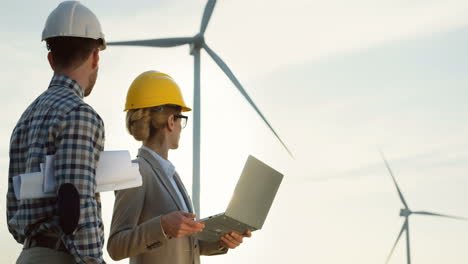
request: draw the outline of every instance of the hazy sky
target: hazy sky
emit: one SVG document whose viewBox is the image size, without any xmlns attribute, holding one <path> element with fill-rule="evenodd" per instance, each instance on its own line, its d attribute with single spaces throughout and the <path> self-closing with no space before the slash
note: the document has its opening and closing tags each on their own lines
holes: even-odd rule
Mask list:
<svg viewBox="0 0 468 264">
<path fill-rule="evenodd" d="M 201 60 L 202 112 L 202 194 L 201 199 L 202 217 L 224 211 L 248 153 L 252 154 L 286 174 L 263 230 L 257 232 L 239 248 L 222 256 L 202 258 L 203 263 L 354 263 L 367 264 L 384 263 L 404 220 L 398 216 L 401 203 L 378 152 L 379 147 L 385 152 L 411 209 L 432 211 L 468 217 L 468 118 L 467 93 L 468 45 L 468 1 L 340 0 L 318 1 L 304 0 L 276 1 L 219 0 L 205 35 L 208 44 L 230 67 L 295 156 L 293 161 L 231 83 L 203 51 Z M 60 1 L 3 1 L 0 15 L 1 49 L 3 53 L 0 69 L 3 86 L 0 99 L 6 111 L 1 117 L 0 165 L 4 179 L 0 192 L 6 194 L 9 136 L 18 118 L 31 101 L 46 89 L 52 74 L 47 62 L 45 44 L 39 41 L 47 15 Z M 193 60 L 187 46 L 169 49 L 125 47 L 110 47 L 101 54 L 100 74 L 93 92 L 86 100 L 103 117 L 106 128 L 106 150 L 128 149 L 134 157 L 140 145 L 125 132 L 123 107 L 126 93 L 132 80 L 141 72 L 152 69 L 170 73 L 181 86 L 187 103 L 192 106 L 193 86 Z M 197 33 L 206 1 L 185 0 L 137 1 L 81 1 L 99 16 L 107 41 L 184 36 L 192 36 Z M 412 263 L 468 263 L 468 222 L 432 217 L 410 216 Z M 183 132 L 179 149 L 169 153 L 187 188 L 191 191 L 191 164 L 192 124 L 191 119 Z M 5 195 L 0 195 L 0 263 L 14 263 L 21 249 L 8 232 L 5 221 Z M 103 213 L 107 238 L 113 206 L 113 193 L 103 193 Z M 404 242 L 402 238 L 390 263 L 406 263 Z M 105 253 L 107 263 L 125 263 L 129 261 L 113 262 Z"/>
</svg>

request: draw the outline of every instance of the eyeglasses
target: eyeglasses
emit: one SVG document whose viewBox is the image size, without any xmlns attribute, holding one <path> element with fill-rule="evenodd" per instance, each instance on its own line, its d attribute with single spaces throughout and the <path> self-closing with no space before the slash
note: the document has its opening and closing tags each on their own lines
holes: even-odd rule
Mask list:
<svg viewBox="0 0 468 264">
<path fill-rule="evenodd" d="M 181 114 L 176 114 L 178 115 L 174 115 L 174 120 L 177 120 L 177 118 L 181 118 L 181 127 L 184 128 L 186 127 L 188 119 L 188 116 L 185 116 Z"/>
</svg>

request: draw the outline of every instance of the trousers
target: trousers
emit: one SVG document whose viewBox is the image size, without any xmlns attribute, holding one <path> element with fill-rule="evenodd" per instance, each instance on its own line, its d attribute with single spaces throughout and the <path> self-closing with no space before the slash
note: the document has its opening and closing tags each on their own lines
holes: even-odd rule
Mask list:
<svg viewBox="0 0 468 264">
<path fill-rule="evenodd" d="M 17 260 L 16 264 L 36 264 L 40 263 L 55 264 L 75 264 L 74 257 L 66 253 L 47 248 L 41 247 L 31 247 L 33 248 L 23 249 L 20 255 Z"/>
</svg>

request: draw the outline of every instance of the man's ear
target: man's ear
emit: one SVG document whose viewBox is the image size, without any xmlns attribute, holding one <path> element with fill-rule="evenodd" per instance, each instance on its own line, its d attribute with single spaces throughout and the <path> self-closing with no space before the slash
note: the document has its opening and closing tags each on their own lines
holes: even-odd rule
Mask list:
<svg viewBox="0 0 468 264">
<path fill-rule="evenodd" d="M 168 117 L 167 126 L 170 132 L 171 131 L 174 129 L 175 125 L 174 114 L 173 116 L 172 114 Z"/>
<path fill-rule="evenodd" d="M 47 56 L 49 63 L 52 69 L 54 70 L 54 64 L 53 57 L 51 52 L 49 52 Z"/>
<path fill-rule="evenodd" d="M 95 49 L 91 55 L 92 59 L 92 68 L 93 70 L 97 68 L 99 65 L 99 49 Z"/>
</svg>

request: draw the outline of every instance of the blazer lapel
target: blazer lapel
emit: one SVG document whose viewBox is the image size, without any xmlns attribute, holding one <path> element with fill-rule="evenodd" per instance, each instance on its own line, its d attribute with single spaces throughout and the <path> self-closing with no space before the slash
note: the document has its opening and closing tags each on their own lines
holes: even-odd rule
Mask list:
<svg viewBox="0 0 468 264">
<path fill-rule="evenodd" d="M 174 178 L 185 200 L 185 202 L 191 214 L 192 213 L 193 213 L 192 203 L 190 197 L 187 192 L 187 191 L 184 186 L 184 185 L 181 180 L 177 172 L 176 172 L 174 176 Z"/>
<path fill-rule="evenodd" d="M 167 175 L 163 171 L 160 164 L 159 163 L 152 155 L 152 154 L 147 151 L 143 149 L 140 149 L 138 155 L 138 156 L 142 158 L 149 163 L 152 168 L 154 173 L 157 178 L 163 185 L 166 189 L 177 206 L 179 210 L 183 210 L 182 200 L 181 202 L 179 198 L 178 199 L 177 193 L 170 181 Z"/>
<path fill-rule="evenodd" d="M 176 172 L 174 176 L 174 179 L 181 193 L 189 210 L 189 212 L 193 214 L 194 213 L 193 210 L 191 201 L 189 196 L 177 172 Z M 190 239 L 191 247 L 193 248 L 195 241 L 193 237 L 191 236 L 190 235 Z M 193 262 L 194 254 L 195 254 L 193 250 L 192 251 L 192 263 L 195 263 Z M 197 216 L 198 219 L 201 216 Z"/>
</svg>

